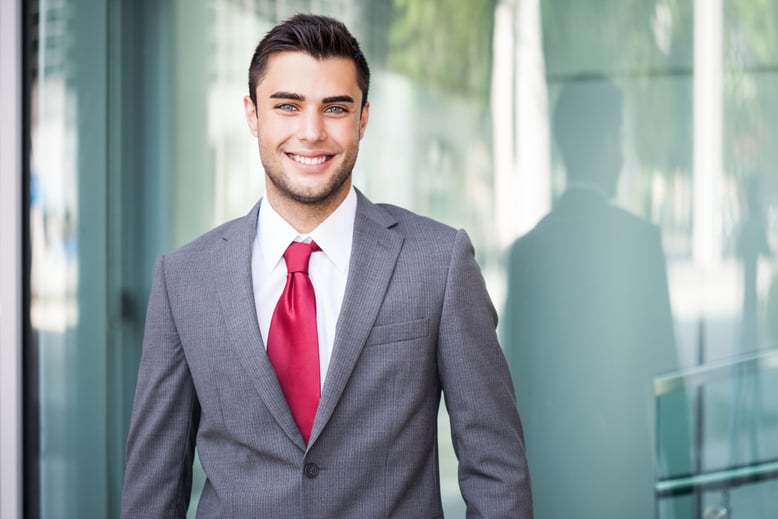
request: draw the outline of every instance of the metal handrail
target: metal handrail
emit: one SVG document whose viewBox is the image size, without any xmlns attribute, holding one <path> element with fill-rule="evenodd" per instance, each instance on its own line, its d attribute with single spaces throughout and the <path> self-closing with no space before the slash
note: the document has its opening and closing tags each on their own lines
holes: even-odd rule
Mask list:
<svg viewBox="0 0 778 519">
<path fill-rule="evenodd" d="M 657 498 L 673 497 L 691 494 L 698 491 L 705 491 L 724 490 L 767 480 L 778 479 L 778 459 L 757 463 L 730 467 L 718 470 L 692 475 L 677 476 L 658 481 L 655 488 Z"/>
<path fill-rule="evenodd" d="M 654 397 L 660 396 L 683 389 L 687 390 L 705 385 L 709 382 L 732 376 L 733 368 L 750 365 L 762 370 L 778 368 L 778 348 L 764 349 L 708 363 L 704 365 L 687 368 L 654 377 Z"/>
</svg>

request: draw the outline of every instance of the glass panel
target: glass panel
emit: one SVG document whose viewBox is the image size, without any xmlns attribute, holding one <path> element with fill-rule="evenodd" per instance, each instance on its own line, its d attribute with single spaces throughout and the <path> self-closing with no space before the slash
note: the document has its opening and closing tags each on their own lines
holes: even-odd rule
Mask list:
<svg viewBox="0 0 778 519">
<path fill-rule="evenodd" d="M 544 84 L 533 82 L 532 30 L 518 22 L 516 90 L 546 91 L 548 111 L 529 128 L 548 128 L 550 163 L 538 159 L 524 167 L 517 157 L 515 200 L 548 197 L 550 211 L 514 212 L 519 240 L 507 247 L 507 299 L 501 316 L 504 342 L 514 374 L 518 402 L 525 426 L 537 517 L 655 517 L 655 507 L 662 517 L 695 517 L 700 504 L 683 496 L 654 503 L 654 474 L 682 476 L 693 469 L 694 408 L 683 392 L 663 397 L 655 412 L 665 415 L 664 427 L 656 431 L 649 394 L 652 379 L 661 372 L 723 358 L 775 344 L 769 333 L 776 314 L 775 263 L 768 251 L 775 251 L 777 194 L 770 140 L 775 29 L 757 22 L 777 7 L 775 2 L 662 1 L 600 2 L 595 6 L 572 1 L 540 0 Z M 706 442 L 706 463 L 730 458 L 719 442 Z M 519 132 L 531 109 L 517 114 L 518 143 L 537 141 Z M 521 2 L 512 15 L 528 18 L 534 2 Z M 729 404 L 740 413 L 749 412 L 746 400 Z M 706 422 L 706 436 L 726 425 Z M 763 423 L 756 436 L 772 432 Z M 533 193 L 521 196 L 521 186 Z"/>
<path fill-rule="evenodd" d="M 107 93 L 104 68 L 107 60 L 106 5 L 65 0 L 38 5 L 31 15 L 34 38 L 31 121 L 31 198 L 30 231 L 32 263 L 30 316 L 33 334 L 27 344 L 29 358 L 37 361 L 32 378 L 39 414 L 39 436 L 31 439 L 39 456 L 36 482 L 41 497 L 37 511 L 43 518 L 109 516 L 109 505 L 107 461 L 108 443 L 114 440 L 107 435 L 108 401 L 106 370 L 109 355 L 105 339 L 108 332 L 106 287 L 106 161 L 107 151 L 105 106 Z"/>
</svg>

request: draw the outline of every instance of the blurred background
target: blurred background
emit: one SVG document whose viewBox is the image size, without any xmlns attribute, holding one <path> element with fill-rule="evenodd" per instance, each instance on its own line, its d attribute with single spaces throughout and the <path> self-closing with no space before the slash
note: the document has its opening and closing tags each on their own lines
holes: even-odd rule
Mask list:
<svg viewBox="0 0 778 519">
<path fill-rule="evenodd" d="M 3 414 L 2 435 L 21 426 L 21 473 L 6 464 L 6 493 L 0 493 L 1 517 L 93 518 L 118 517 L 125 443 L 137 371 L 153 259 L 222 222 L 247 213 L 263 191 L 263 173 L 242 113 L 249 59 L 258 40 L 277 22 L 303 10 L 340 17 L 359 39 L 372 68 L 371 118 L 354 173 L 355 185 L 376 202 L 393 202 L 468 231 L 501 319 L 500 329 L 524 423 L 538 517 L 778 518 L 778 168 L 778 0 L 5 0 L 18 6 L 19 26 L 20 71 L 2 70 L 20 82 L 20 167 L 0 157 L 4 189 L 20 178 L 22 207 L 0 206 L 0 220 L 21 222 L 21 243 L 1 254 L 20 258 L 21 370 L 14 381 L 23 391 L 17 422 Z M 447 517 L 465 517 L 444 409 L 439 424 L 442 491 Z M 196 503 L 204 476 L 198 472 L 192 503 Z M 6 388 L 0 395 L 7 409 L 13 394 Z M 7 489 L 21 489 L 18 507 Z"/>
</svg>

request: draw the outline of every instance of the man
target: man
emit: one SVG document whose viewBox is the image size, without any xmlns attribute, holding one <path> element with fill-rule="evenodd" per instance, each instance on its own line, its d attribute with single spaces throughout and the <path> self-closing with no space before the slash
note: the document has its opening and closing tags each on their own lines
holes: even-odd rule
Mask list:
<svg viewBox="0 0 778 519">
<path fill-rule="evenodd" d="M 351 186 L 351 173 L 369 117 L 369 69 L 356 41 L 339 21 L 320 16 L 298 15 L 272 29 L 256 48 L 249 72 L 249 96 L 243 100 L 248 124 L 258 143 L 266 181 L 266 195 L 245 218 L 229 222 L 157 261 L 148 311 L 143 352 L 128 444 L 123 503 L 123 517 L 184 517 L 188 504 L 195 445 L 207 478 L 198 507 L 198 517 L 271 518 L 308 518 L 441 517 L 442 513 L 438 472 L 436 419 L 442 390 L 450 415 L 453 441 L 459 460 L 459 480 L 469 517 L 530 518 L 532 510 L 522 433 L 507 367 L 495 335 L 496 318 L 466 234 L 393 206 L 373 204 Z"/>
<path fill-rule="evenodd" d="M 605 77 L 583 77 L 562 86 L 554 114 L 553 129 L 566 166 L 567 188 L 554 207 L 530 232 L 516 241 L 509 250 L 508 271 L 509 283 L 503 330 L 527 438 L 536 516 L 543 519 L 566 517 L 654 518 L 654 457 L 651 384 L 655 374 L 678 367 L 665 266 L 658 228 L 611 204 L 622 165 L 621 142 L 622 92 Z M 680 408 L 664 409 L 678 426 L 661 439 L 661 454 L 688 470 L 682 459 L 688 442 L 682 401 Z"/>
</svg>

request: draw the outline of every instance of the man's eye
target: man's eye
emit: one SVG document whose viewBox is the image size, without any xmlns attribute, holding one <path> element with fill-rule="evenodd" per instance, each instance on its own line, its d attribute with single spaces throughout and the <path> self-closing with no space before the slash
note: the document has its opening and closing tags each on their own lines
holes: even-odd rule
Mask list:
<svg viewBox="0 0 778 519">
<path fill-rule="evenodd" d="M 347 113 L 347 111 L 344 107 L 340 106 L 330 106 L 324 111 L 327 113 L 338 114 Z"/>
<path fill-rule="evenodd" d="M 276 106 L 276 108 L 285 111 L 293 111 L 297 108 L 293 105 L 288 103 L 284 103 Z"/>
</svg>

